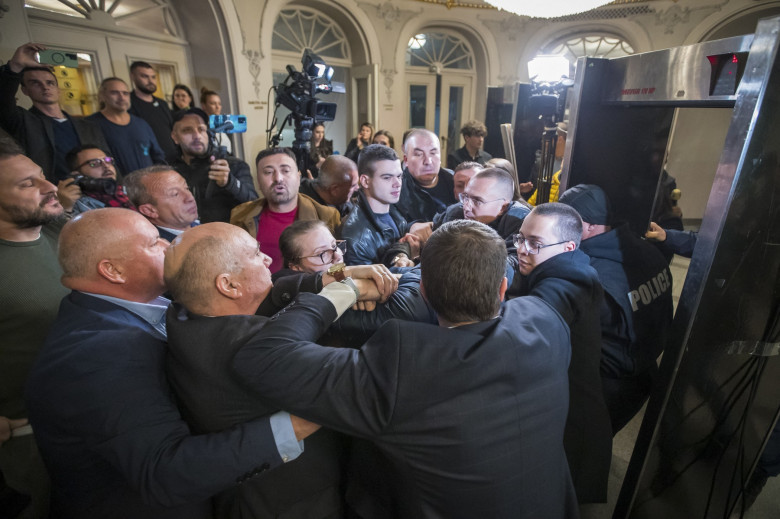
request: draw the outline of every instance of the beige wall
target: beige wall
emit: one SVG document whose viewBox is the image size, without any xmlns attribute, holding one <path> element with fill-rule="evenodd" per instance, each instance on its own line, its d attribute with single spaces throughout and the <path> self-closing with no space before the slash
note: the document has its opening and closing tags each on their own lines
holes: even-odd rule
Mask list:
<svg viewBox="0 0 780 519">
<path fill-rule="evenodd" d="M 484 118 L 486 86 L 505 85 L 528 80 L 526 64 L 541 47 L 560 38 L 583 32 L 606 32 L 623 37 L 639 52 L 681 45 L 706 39 L 745 15 L 780 7 L 780 1 L 730 0 L 659 0 L 639 3 L 629 9 L 650 8 L 652 12 L 635 14 L 626 18 L 596 19 L 563 22 L 532 20 L 489 9 L 451 8 L 407 0 L 169 0 L 179 11 L 184 29 L 183 42 L 171 41 L 147 50 L 163 59 L 178 52 L 182 62 L 183 77 L 194 87 L 206 85 L 223 92 L 223 102 L 234 112 L 248 115 L 250 129 L 242 138 L 245 158 L 251 163 L 255 154 L 266 146 L 266 122 L 269 117 L 268 93 L 272 85 L 272 29 L 280 9 L 296 5 L 309 6 L 326 14 L 338 23 L 352 44 L 353 66 L 374 65 L 379 74 L 375 79 L 378 101 L 375 124 L 394 133 L 398 142 L 407 125 L 408 88 L 404 62 L 406 45 L 410 37 L 426 28 L 446 28 L 464 36 L 474 49 L 476 60 L 473 111 L 464 117 Z M 21 0 L 5 0 L 9 10 L 0 19 L 0 51 L 5 61 L 17 46 L 44 32 L 32 30 Z M 694 172 L 705 169 L 675 157 L 669 171 L 675 176 L 678 168 L 685 178 L 687 196 L 698 201 L 685 215 L 694 218 L 700 213 L 701 200 L 706 200 L 711 179 L 698 178 Z M 130 49 L 135 57 L 142 45 L 137 39 L 130 45 L 111 45 L 106 72 L 125 76 L 123 51 Z M 68 37 L 81 32 L 87 38 L 95 38 L 95 32 L 89 29 L 89 20 L 77 23 L 66 23 Z M 701 144 L 709 146 L 704 155 L 717 155 L 719 143 L 702 137 Z M 195 23 L 199 20 L 217 20 L 215 29 Z M 686 132 L 701 126 L 695 119 L 686 121 Z M 356 128 L 345 128 L 350 135 Z M 680 202 L 685 211 L 685 198 Z M 694 196 L 693 189 L 702 191 Z"/>
</svg>

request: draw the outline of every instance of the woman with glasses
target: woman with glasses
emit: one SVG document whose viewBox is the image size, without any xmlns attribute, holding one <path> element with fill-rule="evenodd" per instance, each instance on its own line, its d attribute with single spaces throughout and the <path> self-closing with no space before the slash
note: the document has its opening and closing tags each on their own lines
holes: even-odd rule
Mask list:
<svg viewBox="0 0 780 519">
<path fill-rule="evenodd" d="M 331 345 L 345 346 L 358 348 L 386 321 L 393 318 L 423 322 L 437 323 L 435 315 L 422 298 L 419 287 L 420 274 L 418 269 L 413 269 L 400 277 L 397 291 L 384 303 L 379 303 L 373 311 L 346 312 L 331 328 L 332 333 L 327 342 Z M 280 237 L 280 248 L 286 268 L 272 275 L 274 280 L 299 272 L 308 273 L 317 273 L 330 271 L 343 265 L 343 258 L 346 251 L 346 242 L 335 239 L 324 222 L 317 220 L 295 222 L 284 230 Z M 349 277 L 351 270 L 373 268 L 370 265 L 344 267 L 344 273 Z"/>
<path fill-rule="evenodd" d="M 296 221 L 284 230 L 280 237 L 280 250 L 282 254 L 285 268 L 294 271 L 309 273 L 323 272 L 343 262 L 343 258 L 346 251 L 346 242 L 342 240 L 336 240 L 324 222 L 319 220 Z"/>
</svg>

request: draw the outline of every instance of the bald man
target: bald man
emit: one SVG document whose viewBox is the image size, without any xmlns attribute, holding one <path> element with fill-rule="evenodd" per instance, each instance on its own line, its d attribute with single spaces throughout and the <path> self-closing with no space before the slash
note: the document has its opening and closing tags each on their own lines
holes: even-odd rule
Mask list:
<svg viewBox="0 0 780 519">
<path fill-rule="evenodd" d="M 176 239 L 165 254 L 165 280 L 176 302 L 168 311 L 169 352 L 166 369 L 186 420 L 197 434 L 224 429 L 278 411 L 258 397 L 248 392 L 233 372 L 232 359 L 242 343 L 241 337 L 253 334 L 268 322 L 269 318 L 254 315 L 259 305 L 272 291 L 270 258 L 260 251 L 257 241 L 238 227 L 221 223 L 209 223 L 187 230 Z M 279 517 L 334 518 L 343 516 L 340 491 L 343 453 L 342 438 L 332 431 L 322 430 L 307 439 L 305 451 L 295 463 L 281 467 L 268 476 L 229 490 L 215 497 L 216 516 L 222 518 L 259 517 Z M 320 293 L 342 310 L 350 306 L 361 292 L 366 296 L 374 283 L 347 278 L 342 282 L 329 283 Z M 303 328 L 298 333 L 315 341 L 319 336 L 317 331 Z M 394 279 L 386 269 L 377 268 L 387 283 L 392 284 Z"/>
<path fill-rule="evenodd" d="M 73 292 L 64 298 L 50 334 L 31 371 L 26 389 L 29 415 L 41 453 L 52 477 L 52 509 L 61 518 L 143 517 L 148 518 L 211 518 L 210 496 L 276 466 L 300 453 L 298 441 L 317 427 L 291 418 L 285 412 L 241 425 L 220 433 L 193 437 L 172 399 L 164 372 L 166 333 L 164 314 L 170 302 L 160 296 L 165 289 L 163 277 L 163 255 L 169 244 L 143 216 L 128 209 L 109 208 L 90 211 L 76 217 L 63 228 L 59 244 L 59 261 L 63 272 L 62 283 Z"/>
<path fill-rule="evenodd" d="M 310 197 L 320 204 L 330 206 L 338 209 L 343 219 L 348 214 L 352 206 L 350 200 L 359 187 L 358 180 L 358 167 L 354 161 L 344 156 L 338 155 L 330 155 L 320 167 L 319 176 L 313 179 L 303 178 L 298 191 Z"/>
</svg>

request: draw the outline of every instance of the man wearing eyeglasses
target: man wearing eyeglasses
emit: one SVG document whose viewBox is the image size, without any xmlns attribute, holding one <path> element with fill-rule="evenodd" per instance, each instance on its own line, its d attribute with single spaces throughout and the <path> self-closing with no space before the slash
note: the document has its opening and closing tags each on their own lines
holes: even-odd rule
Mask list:
<svg viewBox="0 0 780 519">
<path fill-rule="evenodd" d="M 546 203 L 536 207 L 524 218 L 520 231 L 513 237 L 517 252 L 519 274 L 515 279 L 514 293 L 539 297 L 557 310 L 570 327 L 571 347 L 571 361 L 569 365 L 569 408 L 563 442 L 579 503 L 606 502 L 612 447 L 611 424 L 601 385 L 600 367 L 602 346 L 600 316 L 603 292 L 597 273 L 589 264 L 589 257 L 579 250 L 582 231 L 582 222 L 578 213 L 569 206 L 558 203 Z"/>
<path fill-rule="evenodd" d="M 464 219 L 478 221 L 491 227 L 504 239 L 507 247 L 507 279 L 511 286 L 518 263 L 514 238 L 531 208 L 523 201 L 513 201 L 514 189 L 514 180 L 508 172 L 499 168 L 489 168 L 478 172 L 471 178 L 463 192 L 459 195 L 460 203 L 448 207 L 446 211 L 433 218 L 433 230 L 437 229 L 444 223 L 455 220 Z"/>
<path fill-rule="evenodd" d="M 118 176 L 114 159 L 106 154 L 101 148 L 93 144 L 85 144 L 70 150 L 66 156 L 66 160 L 71 171 L 71 177 L 59 183 L 58 197 L 67 214 L 74 215 L 93 209 L 108 207 L 134 208 L 118 181 Z"/>
</svg>

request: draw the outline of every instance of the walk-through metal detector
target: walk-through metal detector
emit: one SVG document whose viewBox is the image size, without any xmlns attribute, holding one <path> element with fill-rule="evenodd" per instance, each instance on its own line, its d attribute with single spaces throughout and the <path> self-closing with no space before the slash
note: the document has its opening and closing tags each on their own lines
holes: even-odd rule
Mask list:
<svg viewBox="0 0 780 519">
<path fill-rule="evenodd" d="M 780 261 L 780 72 L 780 16 L 759 21 L 755 34 L 613 59 L 581 58 L 571 96 L 569 128 L 561 188 L 582 183 L 599 184 L 609 195 L 615 211 L 638 235 L 647 230 L 676 107 L 707 107 L 734 110 L 672 327 L 672 333 L 661 363 L 659 384 L 651 396 L 613 517 L 659 519 L 729 517 L 777 419 L 780 406 L 780 291 L 778 272 Z"/>
</svg>

